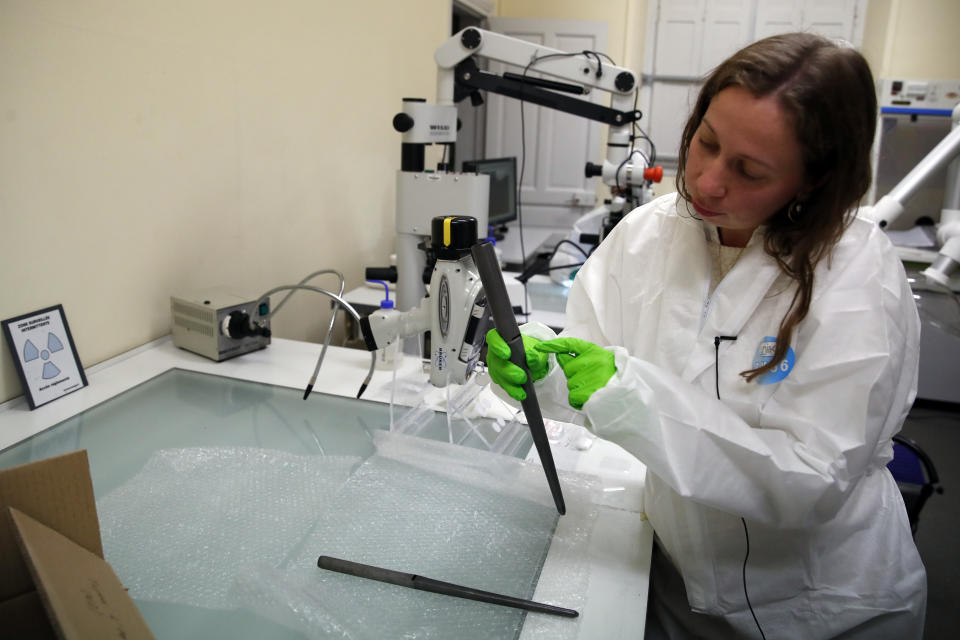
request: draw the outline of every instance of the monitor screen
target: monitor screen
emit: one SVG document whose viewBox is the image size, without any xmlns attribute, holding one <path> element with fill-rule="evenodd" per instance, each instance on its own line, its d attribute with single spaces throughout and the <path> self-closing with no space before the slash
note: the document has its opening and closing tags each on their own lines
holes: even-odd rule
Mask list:
<svg viewBox="0 0 960 640">
<path fill-rule="evenodd" d="M 516 158 L 511 156 L 505 158 L 472 160 L 463 162 L 463 171 L 488 174 L 490 178 L 489 208 L 488 221 L 489 226 L 499 226 L 517 218 L 517 209 L 516 205 L 517 187 Z"/>
</svg>

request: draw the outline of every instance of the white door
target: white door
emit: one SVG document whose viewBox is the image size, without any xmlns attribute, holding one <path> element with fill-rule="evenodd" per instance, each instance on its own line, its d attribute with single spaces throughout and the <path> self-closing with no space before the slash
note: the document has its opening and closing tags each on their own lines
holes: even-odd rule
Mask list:
<svg viewBox="0 0 960 640">
<path fill-rule="evenodd" d="M 587 162 L 602 162 L 605 131 L 603 125 L 579 117 L 526 103 L 522 104 L 523 114 L 521 119 L 521 101 L 489 93 L 485 96 L 487 112 L 485 156 L 489 158 L 516 156 L 518 174 L 522 171 L 521 200 L 524 225 L 570 228 L 578 217 L 593 207 L 596 200 L 596 178 L 585 178 L 584 169 Z M 607 45 L 607 23 L 545 19 L 522 19 L 490 18 L 490 30 L 566 52 L 590 50 L 605 53 Z M 489 72 L 499 74 L 508 71 L 523 73 L 524 69 L 490 61 Z M 609 105 L 609 95 L 602 92 L 593 92 L 592 101 Z M 535 66 L 526 73 L 536 77 Z"/>
<path fill-rule="evenodd" d="M 843 39 L 858 45 L 862 39 L 865 4 L 862 0 L 764 0 L 758 3 L 754 39 L 758 40 L 768 36 L 789 31 L 802 30 L 814 32 L 827 37 Z"/>
<path fill-rule="evenodd" d="M 716 65 L 743 46 L 773 34 L 801 30 L 844 39 L 858 46 L 862 40 L 866 0 L 651 0 L 648 15 L 647 41 L 645 45 L 643 89 L 640 95 L 648 131 L 657 146 L 658 162 L 670 170 L 675 170 L 681 133 L 700 88 L 702 78 Z"/>
<path fill-rule="evenodd" d="M 650 135 L 656 145 L 658 163 L 671 170 L 676 167 L 680 135 L 698 93 L 701 79 L 713 66 L 750 42 L 752 21 L 752 0 L 662 0 L 652 4 L 649 18 L 652 22 L 646 44 L 644 86 L 641 91 L 642 109 L 648 116 L 644 121 Z"/>
</svg>

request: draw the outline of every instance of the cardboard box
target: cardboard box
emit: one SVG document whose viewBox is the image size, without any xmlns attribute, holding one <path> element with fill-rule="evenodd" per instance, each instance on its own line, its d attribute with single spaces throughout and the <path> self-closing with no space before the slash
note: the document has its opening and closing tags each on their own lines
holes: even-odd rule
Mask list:
<svg viewBox="0 0 960 640">
<path fill-rule="evenodd" d="M 110 566 L 104 559 L 95 502 L 86 451 L 77 452 L 0 471 L 0 627 L 11 638 L 122 638 L 127 639 L 154 638 L 144 620 Z"/>
</svg>

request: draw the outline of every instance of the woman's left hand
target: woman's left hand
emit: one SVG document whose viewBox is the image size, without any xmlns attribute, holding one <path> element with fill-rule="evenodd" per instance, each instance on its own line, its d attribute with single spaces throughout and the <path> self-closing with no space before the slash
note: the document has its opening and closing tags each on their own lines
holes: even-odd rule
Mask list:
<svg viewBox="0 0 960 640">
<path fill-rule="evenodd" d="M 537 343 L 534 348 L 540 352 L 557 354 L 557 361 L 566 376 L 569 393 L 568 400 L 573 408 L 580 410 L 594 392 L 605 386 L 612 376 L 616 373 L 615 358 L 613 354 L 596 344 L 578 338 L 566 337 Z"/>
</svg>

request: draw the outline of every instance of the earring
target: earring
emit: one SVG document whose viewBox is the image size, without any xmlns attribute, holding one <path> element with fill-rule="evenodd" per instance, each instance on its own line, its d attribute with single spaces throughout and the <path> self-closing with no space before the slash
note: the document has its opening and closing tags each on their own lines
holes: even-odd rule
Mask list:
<svg viewBox="0 0 960 640">
<path fill-rule="evenodd" d="M 796 223 L 798 219 L 802 214 L 803 209 L 801 201 L 795 199 L 789 206 L 787 212 L 787 216 L 790 222 Z"/>
</svg>

